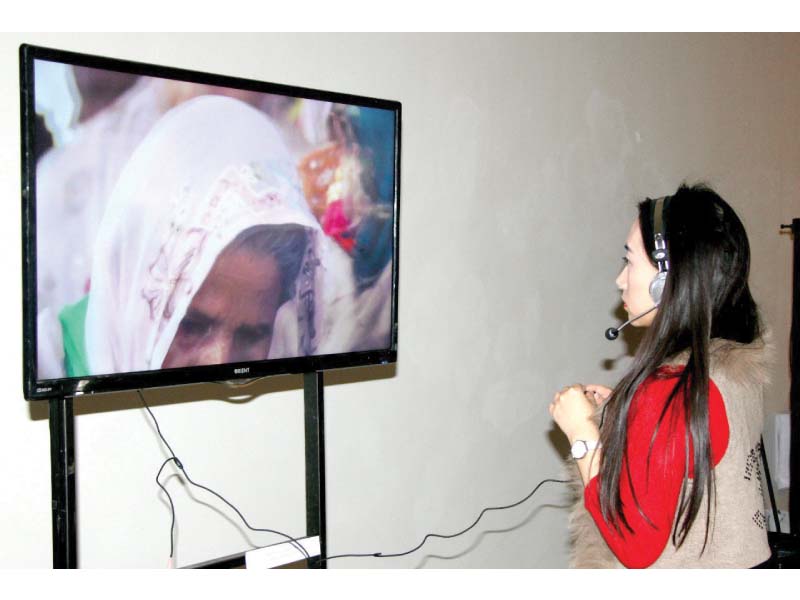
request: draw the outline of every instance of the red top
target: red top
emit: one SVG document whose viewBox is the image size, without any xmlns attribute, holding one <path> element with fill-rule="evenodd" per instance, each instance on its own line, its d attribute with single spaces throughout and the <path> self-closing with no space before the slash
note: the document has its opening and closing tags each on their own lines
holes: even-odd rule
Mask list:
<svg viewBox="0 0 800 600">
<path fill-rule="evenodd" d="M 623 565 L 629 568 L 642 568 L 651 566 L 662 553 L 670 538 L 684 475 L 686 426 L 681 392 L 673 401 L 663 420 L 653 443 L 649 467 L 647 461 L 652 436 L 668 397 L 677 381 L 676 377 L 665 377 L 669 372 L 662 368 L 657 375 L 649 377 L 636 392 L 630 406 L 628 421 L 627 457 L 630 463 L 631 485 L 626 474 L 626 463 L 623 459 L 620 481 L 620 497 L 623 507 L 622 511 L 633 532 L 628 531 L 621 522 L 621 533 L 603 520 L 599 501 L 598 476 L 592 477 L 584 492 L 585 506 L 592 516 L 607 544 Z M 717 466 L 727 449 L 729 438 L 729 426 L 723 401 L 717 386 L 709 380 L 709 417 L 712 464 Z M 690 439 L 688 474 L 691 478 L 693 466 L 692 440 Z M 641 509 L 652 524 L 641 515 L 633 498 L 632 486 Z"/>
</svg>

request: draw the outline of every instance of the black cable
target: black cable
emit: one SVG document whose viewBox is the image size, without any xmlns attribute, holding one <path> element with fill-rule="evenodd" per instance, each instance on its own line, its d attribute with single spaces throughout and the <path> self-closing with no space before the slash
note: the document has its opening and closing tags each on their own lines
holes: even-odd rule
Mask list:
<svg viewBox="0 0 800 600">
<path fill-rule="evenodd" d="M 490 507 L 483 509 L 473 524 L 458 533 L 448 535 L 428 533 L 420 543 L 414 548 L 405 552 L 390 554 L 379 552 L 363 554 L 344 554 L 327 557 L 320 560 L 322 562 L 338 558 L 353 557 L 364 557 L 391 558 L 404 556 L 417 551 L 425 544 L 428 538 L 435 537 L 446 539 L 450 539 L 462 535 L 475 527 L 485 513 L 492 510 L 504 510 L 513 508 L 525 502 L 533 496 L 543 484 L 548 482 L 568 484 L 570 480 L 545 479 L 540 482 L 526 497 L 519 501 L 506 506 L 496 507 Z"/>
<path fill-rule="evenodd" d="M 160 429 L 158 422 L 145 400 L 141 389 L 137 390 L 137 391 L 144 406 L 147 411 L 152 419 L 156 428 L 158 434 L 160 438 L 169 450 L 172 458 L 175 458 L 175 454 L 173 450 L 163 435 Z M 180 466 L 180 462 L 178 460 L 176 464 Z"/>
<path fill-rule="evenodd" d="M 190 478 L 184 467 L 180 464 L 180 468 L 189 483 L 212 494 L 218 498 L 233 510 L 234 510 L 239 517 L 248 529 L 257 532 L 262 532 L 271 533 L 287 538 L 308 560 L 312 559 L 310 555 L 298 540 L 288 535 L 278 531 L 266 528 L 256 528 L 251 526 L 240 511 L 231 503 L 218 493 L 211 489 L 195 482 Z"/>
<path fill-rule="evenodd" d="M 169 462 L 174 460 L 178 463 L 178 459 L 174 457 L 169 458 L 163 463 L 156 476 L 156 483 L 166 495 L 169 501 L 171 512 L 170 542 L 170 552 L 169 557 L 173 559 L 174 551 L 174 541 L 175 511 L 174 504 L 170 495 L 166 488 L 160 482 L 159 478 L 164 468 Z"/>
<path fill-rule="evenodd" d="M 270 529 L 253 528 L 236 507 L 216 492 L 193 481 L 189 476 L 180 460 L 175 456 L 174 452 L 162 434 L 156 419 L 146 402 L 141 390 L 137 390 L 144 406 L 150 415 L 161 439 L 173 455 L 162 464 L 156 477 L 156 482 L 167 495 L 172 511 L 172 521 L 170 539 L 171 548 L 170 559 L 173 555 L 173 536 L 175 517 L 174 505 L 170 496 L 166 489 L 159 481 L 159 477 L 167 463 L 174 460 L 177 466 L 183 473 L 189 483 L 214 495 L 235 511 L 245 525 L 253 531 L 273 533 L 285 537 L 304 554 L 307 560 L 311 559 L 310 555 L 296 539 L 286 534 Z M 486 512 L 511 509 L 522 504 L 532 497 L 545 482 L 568 484 L 570 480 L 547 479 L 543 480 L 524 498 L 512 504 L 498 507 L 488 507 L 483 509 L 472 525 L 457 533 L 447 535 L 431 533 L 427 534 L 417 546 L 405 552 L 388 554 L 380 552 L 359 554 L 355 553 L 343 554 L 320 558 L 319 562 L 342 558 L 374 557 L 379 558 L 392 558 L 405 556 L 413 553 L 420 549 L 432 536 L 444 539 L 451 539 L 464 534 L 475 527 Z"/>
<path fill-rule="evenodd" d="M 174 461 L 189 483 L 194 486 L 204 490 L 215 496 L 236 512 L 239 517 L 248 529 L 257 532 L 264 532 L 276 534 L 285 538 L 305 556 L 307 560 L 312 559 L 310 555 L 298 540 L 284 533 L 275 530 L 263 528 L 255 528 L 250 525 L 240 511 L 231 503 L 222 496 L 213 490 L 207 487 L 194 482 L 189 476 L 183 464 L 177 457 L 169 444 L 161 432 L 158 422 L 145 400 L 141 388 L 137 391 L 145 408 L 150 415 L 155 425 L 158 435 L 169 450 L 171 455 L 161 466 L 156 477 L 156 481 L 159 486 L 166 494 L 170 504 L 172 516 L 172 522 L 170 532 L 170 558 L 173 558 L 174 546 L 174 538 L 175 508 L 171 498 L 165 487 L 160 483 L 159 478 L 164 468 L 170 461 Z"/>
</svg>

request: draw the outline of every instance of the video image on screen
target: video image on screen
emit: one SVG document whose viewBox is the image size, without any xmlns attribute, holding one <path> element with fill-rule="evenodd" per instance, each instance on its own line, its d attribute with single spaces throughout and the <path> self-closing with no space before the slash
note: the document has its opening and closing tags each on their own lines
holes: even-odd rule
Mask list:
<svg viewBox="0 0 800 600">
<path fill-rule="evenodd" d="M 36 381 L 378 350 L 392 347 L 396 116 L 392 110 L 152 77 L 36 59 L 34 63 L 36 130 L 35 141 Z"/>
</svg>

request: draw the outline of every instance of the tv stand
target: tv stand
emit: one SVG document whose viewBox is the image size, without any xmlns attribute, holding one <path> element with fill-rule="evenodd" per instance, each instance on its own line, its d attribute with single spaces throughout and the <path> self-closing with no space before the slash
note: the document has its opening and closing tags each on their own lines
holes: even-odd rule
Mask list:
<svg viewBox="0 0 800 600">
<path fill-rule="evenodd" d="M 327 554 L 325 498 L 324 414 L 323 371 L 304 373 L 304 401 L 305 447 L 306 509 L 306 533 L 307 537 L 320 536 L 320 556 L 311 558 L 308 562 L 308 568 L 326 568 L 327 562 L 322 560 Z"/>
<path fill-rule="evenodd" d="M 52 530 L 53 568 L 77 568 L 76 501 L 75 484 L 76 466 L 74 454 L 74 428 L 73 397 L 64 397 L 49 400 L 49 417 L 51 460 Z M 322 559 L 326 554 L 325 475 L 324 440 L 324 414 L 323 371 L 304 373 L 305 470 L 306 490 L 306 537 L 320 537 L 320 555 L 307 560 L 307 568 L 326 569 L 326 562 Z M 205 562 L 202 566 L 206 568 L 236 567 L 245 565 L 244 553 L 239 555 Z"/>
<path fill-rule="evenodd" d="M 53 568 L 77 568 L 76 520 L 75 515 L 75 479 L 73 397 L 49 399 L 49 417 L 51 465 L 52 524 Z"/>
</svg>

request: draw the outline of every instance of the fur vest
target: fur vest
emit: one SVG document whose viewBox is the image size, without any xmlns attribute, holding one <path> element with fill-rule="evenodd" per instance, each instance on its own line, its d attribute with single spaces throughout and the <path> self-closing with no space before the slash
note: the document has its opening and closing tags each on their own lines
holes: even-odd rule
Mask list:
<svg viewBox="0 0 800 600">
<path fill-rule="evenodd" d="M 749 431 L 738 444 L 730 444 L 720 464 L 715 468 L 718 472 L 727 459 L 726 469 L 738 471 L 745 460 L 753 461 L 746 451 L 749 445 L 751 456 L 760 436 L 763 419 L 763 387 L 769 380 L 772 351 L 769 335 L 750 344 L 740 344 L 727 340 L 713 339 L 710 348 L 710 377 L 721 391 L 730 425 L 736 425 L 737 420 L 749 420 L 744 429 Z M 584 488 L 574 462 L 567 466 L 571 483 L 569 487 L 570 500 L 574 503 L 568 522 L 570 546 L 570 568 L 622 568 L 623 566 L 612 553 L 584 505 Z M 680 549 L 675 549 L 670 538 L 662 554 L 653 566 L 681 567 L 686 566 L 735 566 L 736 556 L 726 555 L 727 540 L 720 540 L 718 545 L 723 550 L 706 552 L 703 560 L 698 560 L 690 544 L 685 543 Z M 752 523 L 742 514 L 729 518 L 747 529 L 748 540 L 754 539 L 751 562 L 765 560 L 769 557 L 765 531 L 752 531 Z M 699 538 L 703 537 L 705 518 L 699 512 L 687 541 L 701 529 Z M 732 505 L 729 497 L 724 497 L 718 485 L 718 512 Z M 687 364 L 688 351 L 671 358 L 666 364 L 671 365 Z M 728 479 L 736 486 L 740 478 L 734 475 Z M 731 435 L 739 435 L 734 433 L 738 428 L 731 426 Z M 717 537 L 732 536 L 731 531 Z M 758 510 L 763 511 L 763 497 Z M 735 533 L 740 533 L 738 524 Z M 731 452 L 738 455 L 728 457 Z M 751 495 L 759 493 L 753 489 Z"/>
</svg>

